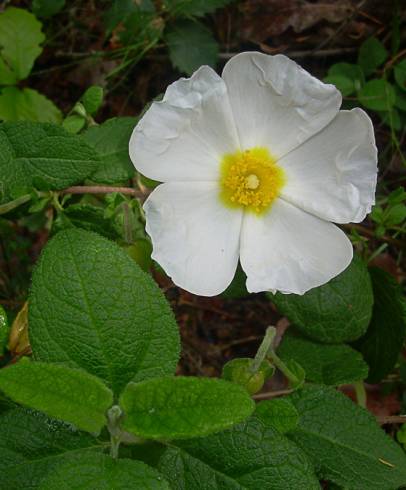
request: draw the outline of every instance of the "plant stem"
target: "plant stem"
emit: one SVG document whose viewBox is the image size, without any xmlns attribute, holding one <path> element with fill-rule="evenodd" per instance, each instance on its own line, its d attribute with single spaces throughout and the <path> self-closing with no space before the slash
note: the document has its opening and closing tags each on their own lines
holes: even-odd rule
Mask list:
<svg viewBox="0 0 406 490">
<path fill-rule="evenodd" d="M 31 200 L 32 196 L 30 194 L 26 194 L 26 195 L 21 196 L 14 200 L 1 205 L 0 206 L 0 215 L 8 212 Z"/>
<path fill-rule="evenodd" d="M 107 412 L 107 426 L 110 433 L 110 454 L 112 458 L 117 459 L 119 452 L 119 447 L 121 442 L 121 438 L 122 432 L 119 424 L 122 416 L 122 409 L 117 405 L 113 405 Z"/>
<path fill-rule="evenodd" d="M 276 331 L 275 327 L 271 326 L 267 328 L 267 329 L 264 337 L 260 345 L 250 368 L 252 374 L 256 373 L 259 369 L 262 363 L 265 359 L 267 357 L 268 353 L 272 347 L 272 342 L 276 335 Z"/>
<path fill-rule="evenodd" d="M 275 365 L 286 377 L 293 385 L 297 385 L 299 383 L 299 379 L 297 377 L 287 366 L 277 355 L 272 349 L 269 353 L 268 351 L 268 356 L 267 356 L 271 363 Z"/>
<path fill-rule="evenodd" d="M 72 186 L 61 191 L 60 190 L 60 194 L 100 194 L 115 193 L 115 192 L 119 193 L 132 195 L 139 198 L 144 198 L 145 196 L 143 193 L 135 189 L 127 187 L 101 186 Z"/>
<path fill-rule="evenodd" d="M 113 459 L 117 459 L 118 457 L 119 452 L 119 448 L 121 440 L 120 437 L 116 437 L 112 435 L 111 435 L 110 454 L 110 455 Z"/>
<path fill-rule="evenodd" d="M 359 381 L 354 383 L 353 384 L 355 391 L 357 403 L 360 407 L 366 408 L 366 404 L 367 398 L 365 387 L 363 381 Z"/>
</svg>

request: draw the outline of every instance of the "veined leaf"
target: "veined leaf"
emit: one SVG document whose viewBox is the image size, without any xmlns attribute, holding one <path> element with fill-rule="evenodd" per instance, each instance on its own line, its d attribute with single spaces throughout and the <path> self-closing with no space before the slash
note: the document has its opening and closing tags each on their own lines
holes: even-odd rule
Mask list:
<svg viewBox="0 0 406 490">
<path fill-rule="evenodd" d="M 130 432 L 139 436 L 150 439 L 173 439 L 197 437 L 225 429 L 247 418 L 254 411 L 254 403 L 244 388 L 239 385 L 220 379 L 185 377 L 168 377 L 145 381 L 141 383 L 130 383 L 120 397 L 120 404 L 126 414 L 122 426 Z"/>
</svg>

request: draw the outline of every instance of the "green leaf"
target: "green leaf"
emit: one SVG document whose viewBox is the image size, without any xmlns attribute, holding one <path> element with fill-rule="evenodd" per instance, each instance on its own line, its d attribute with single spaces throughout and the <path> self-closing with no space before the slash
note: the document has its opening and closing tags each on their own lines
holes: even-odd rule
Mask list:
<svg viewBox="0 0 406 490">
<path fill-rule="evenodd" d="M 171 15 L 176 16 L 193 16 L 200 17 L 213 12 L 218 9 L 224 7 L 229 4 L 235 0 L 164 0 L 163 4 L 165 9 L 170 11 Z"/>
<path fill-rule="evenodd" d="M 358 56 L 358 63 L 363 70 L 366 76 L 370 75 L 388 58 L 388 53 L 386 49 L 383 45 L 378 39 L 372 37 L 363 42 L 360 48 Z"/>
<path fill-rule="evenodd" d="M 204 438 L 187 441 L 175 441 L 162 456 L 158 468 L 168 480 L 173 490 L 195 490 L 199 488 L 206 490 L 257 490 L 261 489 L 278 490 L 319 490 L 320 486 L 316 477 L 312 466 L 303 451 L 272 427 L 267 427 L 254 416 L 244 423 L 223 432 Z"/>
<path fill-rule="evenodd" d="M 137 122 L 137 118 L 123 117 L 110 119 L 98 126 L 91 126 L 83 135 L 85 141 L 95 149 L 100 154 L 100 163 L 98 167 L 91 177 L 92 182 L 104 184 L 113 184 L 125 181 L 133 177 L 135 172 L 134 167 L 130 159 L 128 149 L 129 140 L 132 132 Z"/>
<path fill-rule="evenodd" d="M 65 0 L 33 0 L 32 5 L 32 10 L 36 16 L 46 18 L 51 17 L 58 13 L 62 10 L 65 5 Z"/>
<path fill-rule="evenodd" d="M 174 67 L 178 68 L 180 71 L 190 75 L 202 65 L 208 65 L 213 67 L 216 65 L 218 57 L 218 45 L 212 34 L 206 27 L 199 23 L 186 20 L 182 20 L 172 25 L 166 32 L 165 39 L 168 46 L 170 59 Z"/>
<path fill-rule="evenodd" d="M 23 121 L 48 122 L 58 124 L 62 121 L 62 115 L 60 110 L 46 97 L 35 90 L 29 88 L 25 88 L 21 90 L 15 87 L 5 87 L 0 94 L 0 119 L 6 121 Z"/>
<path fill-rule="evenodd" d="M 257 404 L 255 411 L 254 416 L 261 420 L 265 425 L 274 427 L 276 429 L 281 433 L 286 433 L 294 429 L 298 425 L 299 415 L 295 407 L 289 399 L 285 398 L 274 398 L 276 399 L 263 401 Z"/>
<path fill-rule="evenodd" d="M 399 446 L 380 428 L 371 414 L 355 404 L 347 397 L 331 388 L 319 386 L 309 386 L 289 397 L 300 414 L 298 427 L 289 433 L 289 437 L 309 455 L 318 469 L 320 477 L 353 489 L 367 488 L 371 490 L 392 490 L 406 484 L 406 456 Z"/>
<path fill-rule="evenodd" d="M 150 241 L 146 239 L 139 239 L 135 240 L 133 244 L 125 248 L 128 255 L 140 266 L 143 271 L 149 271 L 152 265 L 152 261 L 151 257 L 152 251 L 152 245 Z"/>
<path fill-rule="evenodd" d="M 0 304 L 0 356 L 4 355 L 6 348 L 8 340 L 10 329 L 6 312 L 2 306 Z"/>
<path fill-rule="evenodd" d="M 355 88 L 357 91 L 364 82 L 365 84 L 365 78 L 364 74 L 362 70 L 358 65 L 344 62 L 340 62 L 332 65 L 328 71 L 328 75 L 335 76 L 343 76 L 349 79 L 353 82 Z"/>
<path fill-rule="evenodd" d="M 21 360 L 20 362 L 9 367 L 0 370 L 0 389 L 14 401 L 32 408 L 42 411 L 50 416 L 76 425 L 79 429 L 98 434 L 107 422 L 105 412 L 113 405 L 113 394 L 98 378 L 89 374 L 82 370 L 74 369 L 63 366 L 25 360 Z"/>
<path fill-rule="evenodd" d="M 375 80 L 368 81 L 358 93 L 358 101 L 368 109 L 379 111 L 389 111 L 395 103 L 396 99 L 396 94 L 394 88 L 390 83 L 383 79 L 373 79 Z"/>
<path fill-rule="evenodd" d="M 139 461 L 135 461 L 127 459 L 121 459 L 115 460 L 108 455 L 88 452 L 84 452 L 81 454 L 79 453 L 64 463 L 57 466 L 40 484 L 39 490 L 77 490 L 82 489 L 113 490 L 170 490 L 169 485 L 159 473 L 154 469 Z"/>
<path fill-rule="evenodd" d="M 44 123 L 19 122 L 0 124 L 0 203 L 16 198 L 24 194 L 32 192 L 33 185 L 40 189 L 62 189 L 81 181 L 94 170 L 98 162 L 97 153 L 78 136 L 71 135 L 60 127 Z"/>
<path fill-rule="evenodd" d="M 328 76 L 324 78 L 324 82 L 335 85 L 337 89 L 341 92 L 344 97 L 352 94 L 355 90 L 354 84 L 352 80 L 344 76 L 340 75 L 328 75 Z"/>
<path fill-rule="evenodd" d="M 79 133 L 84 127 L 86 123 L 86 122 L 85 118 L 79 115 L 70 115 L 63 120 L 62 127 L 69 132 L 75 134 Z"/>
<path fill-rule="evenodd" d="M 71 367 L 81 367 L 104 380 L 117 395 L 130 380 L 138 381 L 174 373 L 179 354 L 179 332 L 172 313 L 162 293 L 150 277 L 139 269 L 132 259 L 117 245 L 94 233 L 78 229 L 70 229 L 57 234 L 44 249 L 33 275 L 29 314 L 31 344 L 35 359 L 61 363 Z"/>
<path fill-rule="evenodd" d="M 331 66 L 328 71 L 328 76 L 324 80 L 329 83 L 333 83 L 342 92 L 343 96 L 348 96 L 360 89 L 365 82 L 364 74 L 361 68 L 357 65 L 343 62 L 344 63 L 337 63 Z"/>
<path fill-rule="evenodd" d="M 398 63 L 394 68 L 394 76 L 396 81 L 398 85 L 402 90 L 406 91 L 406 59 L 404 59 Z"/>
<path fill-rule="evenodd" d="M 44 414 L 23 409 L 13 409 L 0 415 L 0 465 L 1 485 L 3 489 L 24 490 L 31 490 L 38 489 L 39 483 L 48 472 L 52 472 L 57 465 L 67 457 L 79 451 L 102 451 L 103 447 L 93 436 L 78 431 L 71 426 L 48 418 Z"/>
<path fill-rule="evenodd" d="M 63 213 L 64 219 L 60 220 L 56 219 L 53 225 L 52 231 L 60 231 L 67 228 L 76 227 L 91 231 L 97 232 L 101 235 L 114 240 L 118 238 L 118 234 L 115 229 L 111 221 L 105 217 L 103 208 L 94 206 L 86 203 L 80 204 L 81 203 L 71 205 L 65 208 Z"/>
<path fill-rule="evenodd" d="M 23 9 L 10 7 L 0 14 L 0 85 L 15 84 L 17 81 L 25 79 L 29 74 L 36 59 L 42 51 L 41 44 L 45 39 L 45 37 L 41 30 L 42 24 L 37 20 L 33 14 Z"/>
<path fill-rule="evenodd" d="M 320 342 L 333 343 L 355 340 L 365 333 L 371 317 L 373 300 L 372 287 L 367 267 L 361 259 L 355 256 L 349 267 L 339 275 L 324 285 L 313 289 L 301 296 L 292 294 L 288 295 L 279 294 L 269 296 L 282 314 L 287 316 L 290 321 L 301 331 L 309 337 Z"/>
<path fill-rule="evenodd" d="M 401 203 L 400 203 L 390 207 L 385 214 L 385 225 L 388 226 L 392 226 L 397 225 L 401 223 L 405 220 L 406 216 L 406 208 L 405 204 Z"/>
<path fill-rule="evenodd" d="M 124 22 L 128 17 L 131 14 L 137 11 L 137 4 L 134 3 L 133 0 L 113 0 L 111 7 L 104 13 L 103 18 L 103 22 L 106 28 L 107 34 L 110 34 L 113 30 L 120 22 Z"/>
<path fill-rule="evenodd" d="M 371 268 L 370 271 L 374 294 L 374 302 L 373 313 L 370 325 L 366 333 L 355 345 L 360 351 L 370 367 L 368 381 L 372 383 L 378 382 L 390 373 L 397 361 L 405 339 L 406 329 L 406 302 L 403 295 L 402 290 L 391 275 L 379 268 Z"/>
<path fill-rule="evenodd" d="M 236 384 L 220 379 L 188 377 L 164 377 L 137 383 L 129 383 L 121 395 L 119 403 L 126 414 L 122 424 L 123 428 L 136 435 L 150 439 L 176 439 L 201 436 L 225 429 L 245 419 L 253 412 L 255 405 L 244 388 Z"/>
<path fill-rule="evenodd" d="M 350 347 L 344 344 L 333 344 L 331 345 L 321 344 L 293 334 L 289 330 L 284 336 L 281 344 L 278 348 L 278 355 L 287 363 L 291 358 L 299 363 L 304 369 L 306 373 L 306 380 L 314 382 L 329 385 L 335 385 L 346 384 L 365 379 L 368 374 L 368 367 L 360 354 Z"/>
<path fill-rule="evenodd" d="M 98 111 L 102 104 L 103 100 L 103 88 L 99 86 L 91 86 L 86 90 L 81 99 L 82 102 L 85 109 L 88 114 L 93 115 Z"/>
</svg>

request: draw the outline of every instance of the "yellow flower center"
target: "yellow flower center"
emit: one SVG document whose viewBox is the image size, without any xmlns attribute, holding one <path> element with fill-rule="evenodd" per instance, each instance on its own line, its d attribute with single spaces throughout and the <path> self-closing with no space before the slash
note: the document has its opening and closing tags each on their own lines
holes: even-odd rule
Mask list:
<svg viewBox="0 0 406 490">
<path fill-rule="evenodd" d="M 285 182 L 285 177 L 283 169 L 276 164 L 276 160 L 265 147 L 256 147 L 243 151 L 237 151 L 236 153 L 224 155 L 221 162 L 220 195 L 222 201 L 229 207 L 244 207 L 248 211 L 254 212 L 260 214 L 266 211 L 278 196 Z"/>
</svg>

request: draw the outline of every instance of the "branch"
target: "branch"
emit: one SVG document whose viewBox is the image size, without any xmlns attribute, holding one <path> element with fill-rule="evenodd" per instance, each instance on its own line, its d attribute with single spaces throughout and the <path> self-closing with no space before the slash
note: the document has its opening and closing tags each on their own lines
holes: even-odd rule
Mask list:
<svg viewBox="0 0 406 490">
<path fill-rule="evenodd" d="M 101 194 L 116 193 L 114 192 L 130 195 L 140 199 L 145 199 L 147 196 L 147 194 L 139 190 L 127 187 L 98 186 L 73 186 L 60 191 L 60 194 Z"/>
</svg>

